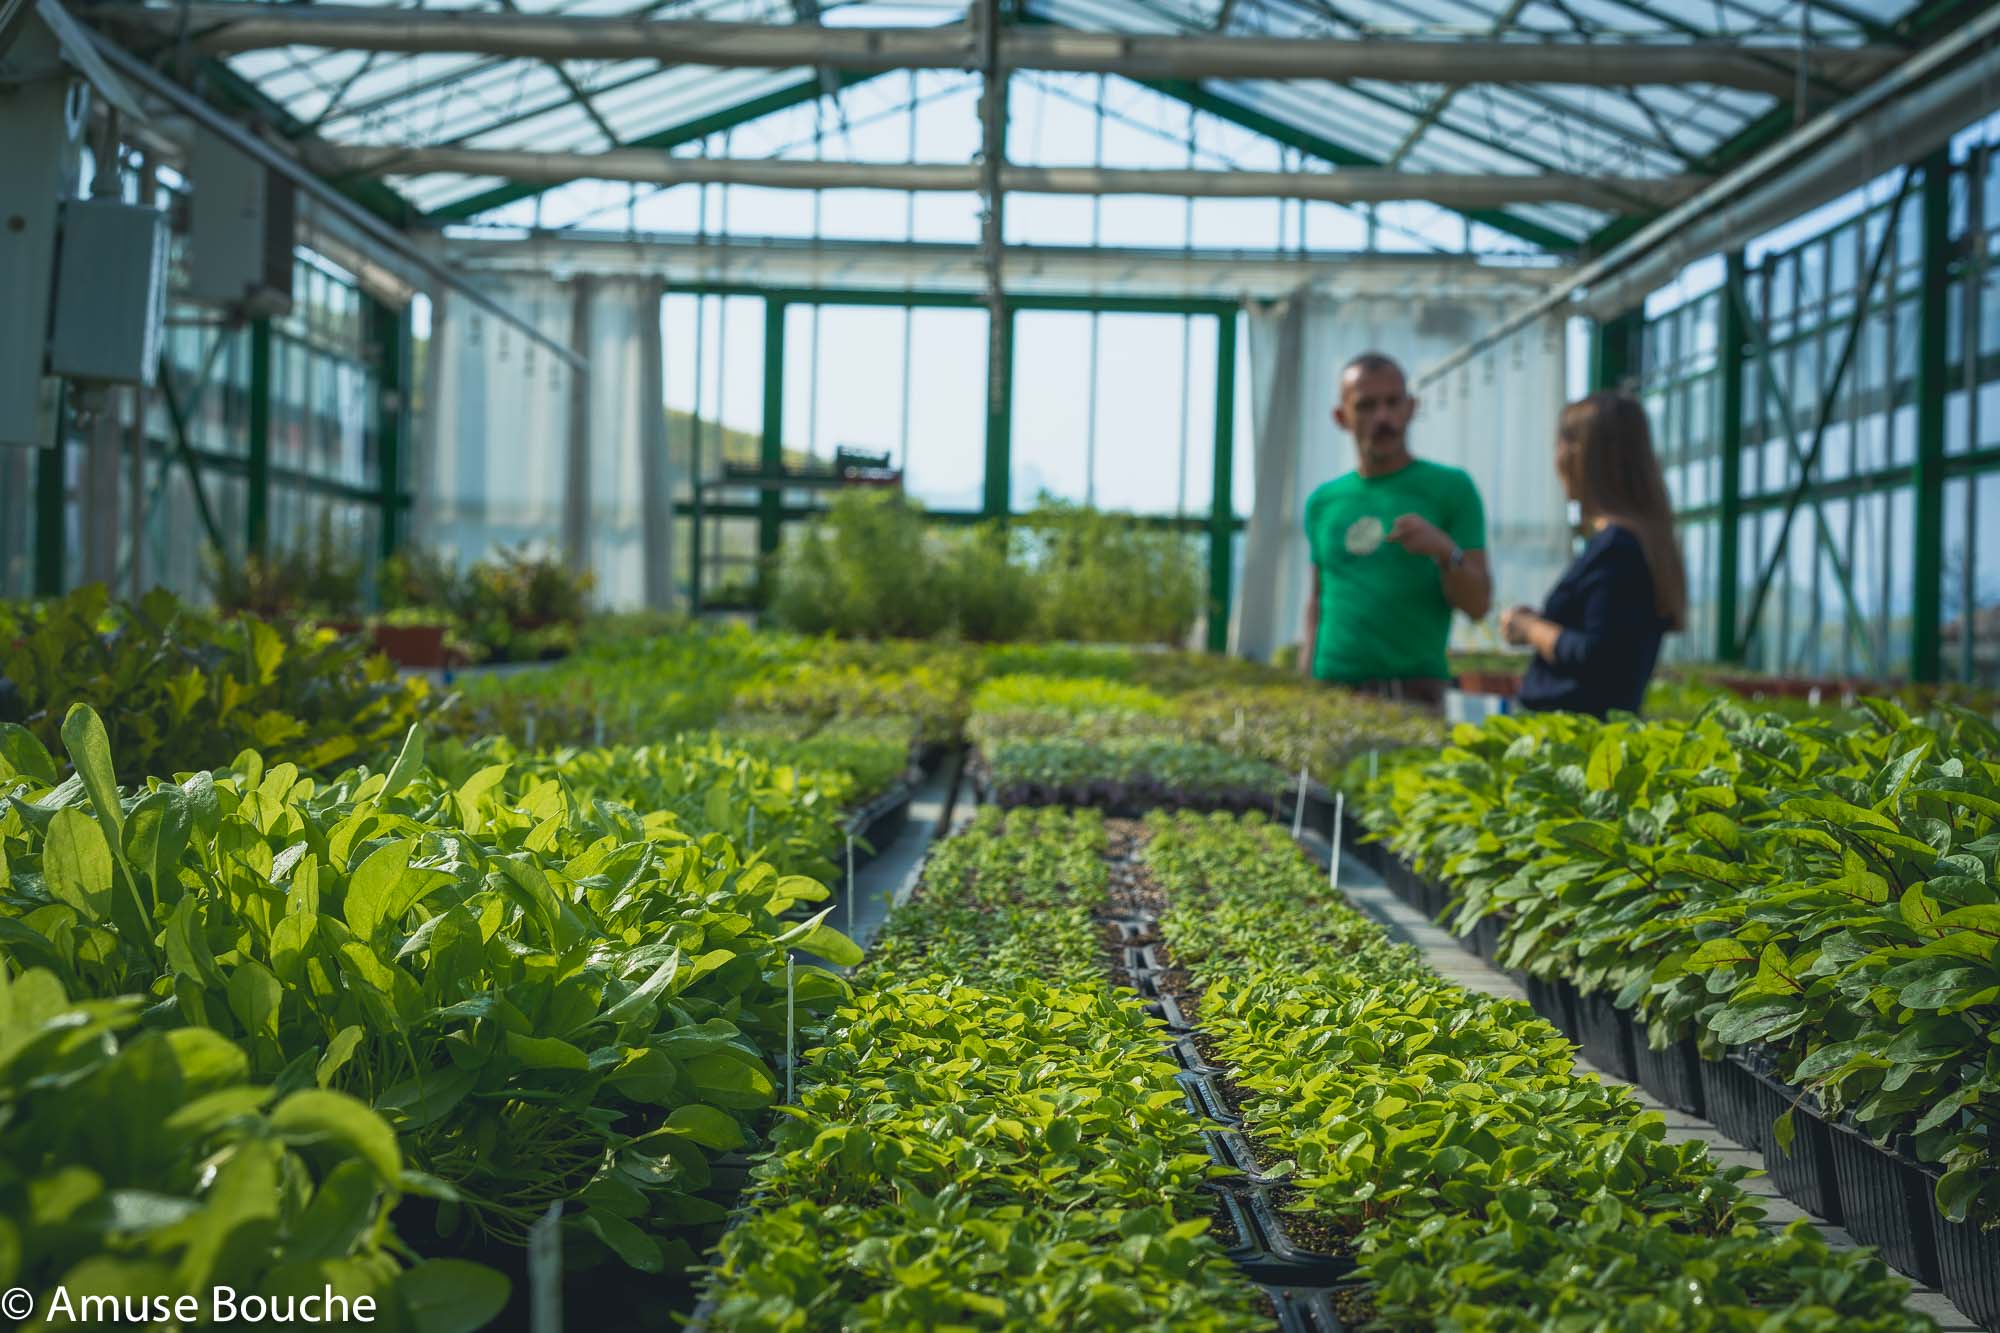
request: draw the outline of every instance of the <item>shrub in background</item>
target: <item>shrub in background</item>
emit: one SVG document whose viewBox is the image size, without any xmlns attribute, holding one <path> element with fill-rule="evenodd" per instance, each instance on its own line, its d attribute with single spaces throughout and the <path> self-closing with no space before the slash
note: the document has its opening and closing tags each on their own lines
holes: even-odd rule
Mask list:
<svg viewBox="0 0 2000 1333">
<path fill-rule="evenodd" d="M 1129 516 L 1099 513 L 1047 499 L 1006 527 L 996 523 L 955 531 L 932 529 L 920 505 L 899 493 L 860 491 L 837 495 L 827 515 L 793 537 L 777 564 L 770 610 L 775 623 L 796 631 L 854 637 L 921 638 L 949 634 L 987 643 L 1036 637 L 1081 641 L 1178 643 L 1187 639 L 1203 608 L 1202 571 L 1194 550 L 1183 536 Z"/>
</svg>

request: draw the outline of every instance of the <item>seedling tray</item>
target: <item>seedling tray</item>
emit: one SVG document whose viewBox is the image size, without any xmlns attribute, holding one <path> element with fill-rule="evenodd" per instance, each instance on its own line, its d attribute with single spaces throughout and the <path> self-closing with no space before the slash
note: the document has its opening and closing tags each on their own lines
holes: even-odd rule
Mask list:
<svg viewBox="0 0 2000 1333">
<path fill-rule="evenodd" d="M 1544 979 L 1530 975 L 1524 978 L 1523 985 L 1528 1002 L 1534 1010 L 1566 1036 L 1574 1040 L 1577 1028 L 1574 1007 L 1574 990 L 1565 981 Z"/>
<path fill-rule="evenodd" d="M 1577 995 L 1575 1001 L 1576 1039 L 1585 1057 L 1599 1069 L 1617 1078 L 1632 1081 L 1637 1077 L 1634 1030 L 1629 1012 L 1618 1009 L 1603 991 Z"/>
<path fill-rule="evenodd" d="M 1343 1333 L 1349 1326 L 1341 1320 L 1336 1307 L 1338 1293 L 1363 1289 L 1364 1283 L 1345 1283 L 1323 1288 L 1291 1287 L 1264 1285 L 1276 1308 L 1278 1328 L 1284 1333 Z"/>
<path fill-rule="evenodd" d="M 1833 1166 L 1844 1227 L 1858 1240 L 1877 1247 L 1885 1261 L 1900 1271 L 1931 1285 L 1940 1283 L 1935 1207 L 1928 1180 L 1911 1159 L 1878 1145 L 1854 1129 L 1838 1124 L 1828 1125 Z"/>
<path fill-rule="evenodd" d="M 1637 1080 L 1642 1088 L 1671 1108 L 1702 1117 L 1707 1115 L 1698 1049 L 1692 1038 L 1683 1037 L 1661 1050 L 1652 1050 L 1641 1030 L 1634 1026 Z"/>
<path fill-rule="evenodd" d="M 1719 1060 L 1702 1060 L 1699 1071 L 1706 1116 L 1724 1135 L 1748 1148 L 1763 1152 L 1769 1140 L 1772 1125 L 1763 1116 L 1756 1082 L 1750 1073 L 1734 1061 L 1725 1057 Z"/>
<path fill-rule="evenodd" d="M 1961 1312 L 1985 1329 L 2000 1328 L 2000 1231 L 1985 1231 L 1969 1223 L 1953 1222 L 1934 1212 L 1933 1223 L 1937 1244 L 1940 1287 Z M 1925 1172 L 1926 1189 L 1935 1185 L 1935 1179 Z"/>
<path fill-rule="evenodd" d="M 1757 1114 L 1766 1126 L 1766 1142 L 1761 1146 L 1766 1170 L 1779 1191 L 1801 1207 L 1838 1226 L 1845 1222 L 1832 1159 L 1831 1128 L 1809 1100 L 1801 1100 L 1797 1090 L 1762 1072 L 1745 1065 L 1756 1094 Z M 1789 1151 L 1778 1145 L 1775 1122 L 1790 1110 L 1795 1131 Z"/>
</svg>

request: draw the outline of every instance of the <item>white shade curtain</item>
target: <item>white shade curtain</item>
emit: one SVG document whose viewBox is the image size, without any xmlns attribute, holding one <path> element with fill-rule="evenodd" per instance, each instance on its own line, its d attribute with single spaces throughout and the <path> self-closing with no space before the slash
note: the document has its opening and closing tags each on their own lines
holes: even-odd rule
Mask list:
<svg viewBox="0 0 2000 1333">
<path fill-rule="evenodd" d="M 1331 420 L 1340 368 L 1356 353 L 1376 350 L 1395 358 L 1413 375 L 1452 352 L 1513 311 L 1518 294 L 1347 298 L 1306 291 L 1283 300 L 1248 307 L 1255 499 L 1245 538 L 1241 585 L 1231 635 L 1232 652 L 1263 661 L 1300 639 L 1311 563 L 1302 525 L 1304 502 L 1317 485 L 1354 469 L 1354 444 Z M 1494 607 L 1541 602 L 1569 559 L 1571 544 L 1564 497 L 1553 471 L 1554 428 L 1563 403 L 1565 359 L 1561 325 L 1552 321 L 1531 327 L 1422 391 L 1409 439 L 1414 455 L 1466 469 L 1480 490 L 1486 511 L 1488 554 L 1495 576 Z M 1454 646 L 1489 646 L 1497 642 L 1496 616 L 1477 626 L 1459 616 L 1454 623 Z"/>
<path fill-rule="evenodd" d="M 595 575 L 594 602 L 607 610 L 668 605 L 672 583 L 660 334 L 661 283 L 651 279 L 575 278 L 495 274 L 481 280 L 487 294 L 547 336 L 587 358 L 582 404 L 576 401 L 579 372 L 517 329 L 462 301 L 440 298 L 433 309 L 428 414 L 417 470 L 417 542 L 467 565 L 506 545 L 563 550 L 572 564 Z"/>
</svg>

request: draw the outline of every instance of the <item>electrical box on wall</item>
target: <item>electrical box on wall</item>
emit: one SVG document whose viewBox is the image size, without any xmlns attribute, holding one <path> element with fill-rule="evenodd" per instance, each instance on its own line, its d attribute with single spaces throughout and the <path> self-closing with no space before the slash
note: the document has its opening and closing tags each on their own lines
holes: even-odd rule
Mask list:
<svg viewBox="0 0 2000 1333">
<path fill-rule="evenodd" d="M 0 445 L 43 446 L 54 437 L 45 409 L 43 367 L 51 303 L 51 272 L 56 252 L 58 200 L 74 192 L 89 93 L 82 84 L 55 78 L 10 82 L 11 70 L 49 67 L 57 57 L 58 46 L 46 27 L 30 21 L 0 57 Z"/>
<path fill-rule="evenodd" d="M 191 299 L 248 318 L 288 315 L 292 307 L 293 250 L 296 218 L 293 185 L 218 137 L 207 133 L 195 134 L 188 171 L 193 190 L 188 213 L 188 294 Z"/>
<path fill-rule="evenodd" d="M 76 381 L 152 385 L 163 337 L 168 256 L 168 227 L 164 212 L 108 198 L 70 199 L 62 203 L 47 373 Z"/>
</svg>

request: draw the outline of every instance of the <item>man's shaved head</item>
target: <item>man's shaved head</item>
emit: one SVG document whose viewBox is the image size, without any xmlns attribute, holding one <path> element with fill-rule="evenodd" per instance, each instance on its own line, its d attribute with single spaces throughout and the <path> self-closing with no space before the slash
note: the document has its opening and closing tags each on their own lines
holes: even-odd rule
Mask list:
<svg viewBox="0 0 2000 1333">
<path fill-rule="evenodd" d="M 1400 365 L 1394 358 L 1380 352 L 1368 351 L 1353 357 L 1343 367 L 1340 378 L 1343 385 L 1351 378 L 1361 375 L 1383 372 L 1393 372 L 1399 377 L 1407 379 Z"/>
</svg>

